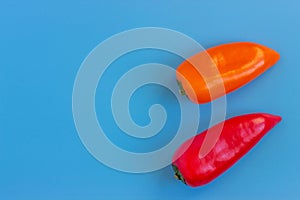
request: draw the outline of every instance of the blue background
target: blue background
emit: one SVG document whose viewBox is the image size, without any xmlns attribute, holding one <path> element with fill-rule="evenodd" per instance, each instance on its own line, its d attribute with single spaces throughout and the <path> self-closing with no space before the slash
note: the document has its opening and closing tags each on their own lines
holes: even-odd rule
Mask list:
<svg viewBox="0 0 300 200">
<path fill-rule="evenodd" d="M 0 154 L 0 199 L 124 199 L 242 199 L 298 199 L 300 194 L 299 186 L 300 170 L 299 91 L 299 66 L 300 22 L 299 1 L 267 0 L 237 1 L 155 1 L 73 1 L 1 1 L 0 6 Z M 72 116 L 72 92 L 74 80 L 81 63 L 91 50 L 102 41 L 112 35 L 125 30 L 146 26 L 156 26 L 174 29 L 190 36 L 207 48 L 218 44 L 235 41 L 251 41 L 264 44 L 280 52 L 281 59 L 276 66 L 254 81 L 238 91 L 227 96 L 228 104 L 228 117 L 250 112 L 266 112 L 282 115 L 283 121 L 254 148 L 249 154 L 213 183 L 201 188 L 189 188 L 174 179 L 170 166 L 149 174 L 129 174 L 116 171 L 105 166 L 92 157 L 81 143 L 75 128 Z M 147 113 L 149 106 L 154 103 L 161 103 L 165 105 L 168 112 L 179 112 L 173 97 L 168 91 L 160 87 L 151 85 L 140 88 L 131 99 L 132 117 L 137 123 L 143 125 L 148 123 Z M 125 58 L 120 58 L 120 63 L 127 63 L 128 70 L 136 64 L 160 61 L 175 68 L 179 61 L 166 53 L 144 51 L 129 55 Z M 142 145 L 136 141 L 136 151 L 149 151 L 162 146 L 171 139 L 173 132 L 177 130 L 179 120 L 175 115 L 171 115 L 157 142 L 152 142 Z M 201 122 L 199 131 L 205 129 L 210 116 L 210 104 L 201 105 Z M 116 63 L 108 71 L 102 82 L 109 86 L 116 80 L 108 78 L 121 75 Z M 132 147 L 128 138 L 111 136 L 112 140 L 123 148 Z M 117 134 L 121 134 L 110 117 L 107 117 L 104 122 L 100 122 Z M 104 98 L 109 99 L 110 90 L 102 90 L 101 81 L 97 92 L 104 92 Z M 173 99 L 174 105 L 169 105 L 165 98 Z M 104 114 L 111 116 L 111 112 L 108 108 Z"/>
</svg>

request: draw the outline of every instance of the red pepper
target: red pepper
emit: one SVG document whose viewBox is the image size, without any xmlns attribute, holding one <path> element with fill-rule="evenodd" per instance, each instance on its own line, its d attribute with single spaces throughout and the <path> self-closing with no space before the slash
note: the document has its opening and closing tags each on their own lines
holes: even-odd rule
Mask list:
<svg viewBox="0 0 300 200">
<path fill-rule="evenodd" d="M 281 121 L 281 117 L 269 114 L 259 113 L 250 114 L 234 117 L 227 120 L 223 123 L 218 124 L 209 129 L 189 139 L 180 146 L 173 156 L 173 161 L 172 165 L 175 172 L 175 176 L 186 184 L 193 187 L 204 185 L 212 181 L 228 169 L 234 164 L 259 142 L 262 137 L 278 123 Z M 204 145 L 204 139 L 207 134 L 208 130 L 210 134 L 217 130 L 223 125 L 223 128 L 220 135 L 211 151 L 203 157 L 199 157 L 199 152 L 202 145 Z"/>
</svg>

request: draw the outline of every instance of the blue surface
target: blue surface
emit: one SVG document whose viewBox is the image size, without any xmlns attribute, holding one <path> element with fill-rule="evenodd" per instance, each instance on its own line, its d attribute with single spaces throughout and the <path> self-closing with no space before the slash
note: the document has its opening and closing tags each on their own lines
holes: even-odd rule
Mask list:
<svg viewBox="0 0 300 200">
<path fill-rule="evenodd" d="M 289 1 L 254 0 L 249 2 L 237 1 L 194 1 L 187 4 L 177 0 L 171 3 L 155 1 L 102 1 L 1 1 L 0 6 L 0 89 L 1 93 L 0 104 L 0 199 L 88 199 L 181 199 L 254 199 L 299 199 L 300 160 L 299 101 L 300 103 L 299 84 L 300 2 L 295 0 Z M 174 179 L 170 167 L 148 174 L 129 174 L 116 171 L 105 166 L 92 157 L 82 144 L 77 134 L 72 117 L 72 90 L 76 74 L 82 61 L 97 44 L 116 33 L 133 28 L 146 26 L 156 26 L 169 28 L 185 33 L 206 47 L 233 41 L 252 41 L 264 44 L 280 52 L 281 59 L 276 66 L 247 86 L 227 96 L 228 104 L 228 117 L 250 112 L 267 112 L 281 115 L 284 120 L 245 157 L 227 172 L 214 182 L 204 187 L 195 189 L 187 187 Z M 163 97 L 172 95 L 160 87 L 148 86 L 141 89 L 134 94 L 131 103 L 142 112 L 132 109 L 133 118 L 141 125 L 148 123 L 147 112 L 149 106 L 155 102 L 167 104 Z M 179 119 L 175 115 L 169 119 L 157 143 L 150 142 L 143 146 L 139 144 L 132 146 L 128 139 L 110 138 L 123 148 L 133 148 L 137 151 L 149 151 L 164 145 L 172 136 L 171 132 L 175 130 Z M 140 63 L 170 60 L 169 55 L 140 52 L 127 58 L 128 66 L 136 61 Z M 210 104 L 201 106 L 201 119 L 200 130 L 206 129 L 210 115 Z M 112 119 L 108 117 L 105 128 L 118 131 L 113 125 Z M 119 76 L 117 68 L 111 67 L 109 76 Z M 167 112 L 179 112 L 178 108 L 166 105 Z M 105 84 L 111 85 L 114 80 L 104 77 Z M 170 66 L 175 67 L 176 61 L 170 61 Z M 154 97 L 156 93 L 163 94 L 158 97 Z M 112 115 L 107 108 L 107 116 Z"/>
</svg>

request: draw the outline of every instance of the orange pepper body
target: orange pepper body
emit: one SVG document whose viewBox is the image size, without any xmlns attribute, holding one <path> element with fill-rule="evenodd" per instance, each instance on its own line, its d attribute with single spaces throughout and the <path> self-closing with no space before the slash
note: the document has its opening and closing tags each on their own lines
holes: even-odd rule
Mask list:
<svg viewBox="0 0 300 200">
<path fill-rule="evenodd" d="M 280 57 L 279 53 L 265 46 L 259 44 L 248 42 L 237 42 L 233 43 L 225 44 L 210 48 L 191 57 L 184 61 L 176 70 L 176 76 L 183 93 L 187 95 L 190 100 L 199 104 L 209 102 L 233 91 L 243 86 L 260 75 L 276 63 Z"/>
</svg>

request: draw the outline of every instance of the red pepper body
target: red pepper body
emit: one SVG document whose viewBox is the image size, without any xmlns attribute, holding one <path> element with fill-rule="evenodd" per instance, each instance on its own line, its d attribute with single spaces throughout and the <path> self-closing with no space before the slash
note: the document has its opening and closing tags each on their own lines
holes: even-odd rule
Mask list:
<svg viewBox="0 0 300 200">
<path fill-rule="evenodd" d="M 212 181 L 224 172 L 234 164 L 250 150 L 254 146 L 258 143 L 261 138 L 281 120 L 281 116 L 276 116 L 269 114 L 258 113 L 254 114 L 249 114 L 231 118 L 225 121 L 224 124 L 220 123 L 210 128 L 210 131 L 218 130 L 218 126 L 224 125 L 219 137 L 216 143 L 210 152 L 202 158 L 199 157 L 199 151 L 202 145 L 207 132 L 207 130 L 202 133 L 195 136 L 183 143 L 175 153 L 173 157 L 173 168 L 175 172 L 175 176 L 180 179 L 188 185 L 194 187 L 204 185 Z"/>
</svg>

